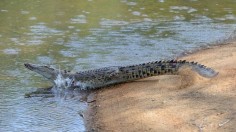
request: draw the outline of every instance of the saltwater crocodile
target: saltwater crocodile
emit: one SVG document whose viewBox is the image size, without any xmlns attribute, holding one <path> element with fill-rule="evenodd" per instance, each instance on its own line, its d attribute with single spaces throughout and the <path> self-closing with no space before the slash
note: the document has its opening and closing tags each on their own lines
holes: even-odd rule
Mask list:
<svg viewBox="0 0 236 132">
<path fill-rule="evenodd" d="M 185 66 L 189 67 L 200 75 L 204 77 L 211 78 L 217 75 L 219 73 L 212 69 L 200 64 L 193 62 L 188 62 L 184 60 L 171 60 L 167 61 L 158 61 L 140 64 L 136 65 L 124 66 L 118 66 L 106 67 L 98 69 L 78 72 L 74 73 L 64 70 L 60 70 L 56 69 L 46 66 L 42 66 L 31 64 L 26 63 L 24 66 L 30 70 L 38 73 L 53 83 L 55 87 L 62 88 L 77 88 L 81 90 L 88 90 L 95 89 L 108 86 L 109 85 L 127 82 L 136 80 L 153 76 L 168 74 L 177 74 L 180 68 Z"/>
</svg>

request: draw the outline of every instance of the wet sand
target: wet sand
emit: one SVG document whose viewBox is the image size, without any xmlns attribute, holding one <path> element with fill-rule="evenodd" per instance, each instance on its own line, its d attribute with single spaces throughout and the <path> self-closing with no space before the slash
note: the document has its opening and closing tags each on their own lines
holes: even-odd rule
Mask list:
<svg viewBox="0 0 236 132">
<path fill-rule="evenodd" d="M 218 76 L 211 79 L 204 78 L 187 68 L 181 70 L 178 75 L 166 75 L 153 77 L 133 82 L 118 85 L 108 88 L 101 89 L 94 92 L 91 96 L 89 106 L 89 110 L 86 116 L 88 131 L 103 131 L 101 132 L 112 131 L 143 131 L 196 131 L 236 131 L 236 49 L 236 42 L 225 45 L 214 46 L 209 49 L 202 50 L 178 59 L 185 59 L 189 61 L 195 61 L 212 68 L 219 72 Z"/>
</svg>

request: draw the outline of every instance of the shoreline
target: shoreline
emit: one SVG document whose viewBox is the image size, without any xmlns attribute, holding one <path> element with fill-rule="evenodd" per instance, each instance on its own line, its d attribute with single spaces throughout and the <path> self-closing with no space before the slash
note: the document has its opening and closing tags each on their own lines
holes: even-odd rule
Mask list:
<svg viewBox="0 0 236 132">
<path fill-rule="evenodd" d="M 233 124 L 236 124 L 236 106 L 234 102 L 236 102 L 236 67 L 233 62 L 236 61 L 236 42 L 226 42 L 223 44 L 213 45 L 209 48 L 198 50 L 186 55 L 178 57 L 178 59 L 185 59 L 185 60 L 198 62 L 214 69 L 220 73 L 217 77 L 210 79 L 206 79 L 187 69 L 180 71 L 180 75 L 165 75 L 152 77 L 128 83 L 121 84 L 97 90 L 92 93 L 93 102 L 88 103 L 88 110 L 85 114 L 85 123 L 88 131 L 204 131 L 236 131 Z"/>
</svg>

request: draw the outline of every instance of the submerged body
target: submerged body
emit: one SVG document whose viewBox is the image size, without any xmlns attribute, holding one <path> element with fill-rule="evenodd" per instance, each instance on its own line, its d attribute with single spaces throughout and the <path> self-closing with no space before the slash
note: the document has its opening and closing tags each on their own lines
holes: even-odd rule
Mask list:
<svg viewBox="0 0 236 132">
<path fill-rule="evenodd" d="M 215 76 L 219 74 L 212 69 L 200 64 L 193 62 L 188 62 L 184 60 L 177 61 L 175 60 L 168 61 L 158 61 L 140 64 L 139 65 L 123 66 L 118 66 L 106 67 L 98 69 L 78 72 L 74 73 L 71 73 L 67 71 L 58 70 L 47 66 L 39 66 L 32 64 L 25 64 L 25 67 L 40 74 L 52 82 L 56 87 L 63 88 L 78 88 L 82 90 L 89 89 L 89 90 L 107 86 L 110 85 L 120 83 L 132 81 L 153 76 L 168 74 L 176 74 L 180 68 L 184 66 L 188 66 L 199 74 L 204 77 L 210 78 Z"/>
</svg>

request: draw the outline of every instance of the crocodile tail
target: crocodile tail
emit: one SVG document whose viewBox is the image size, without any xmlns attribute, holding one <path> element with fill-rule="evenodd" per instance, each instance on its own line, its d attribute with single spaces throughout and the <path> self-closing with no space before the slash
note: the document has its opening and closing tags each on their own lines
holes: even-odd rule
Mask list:
<svg viewBox="0 0 236 132">
<path fill-rule="evenodd" d="M 183 65 L 187 65 L 190 66 L 192 70 L 196 72 L 200 75 L 207 78 L 211 78 L 217 76 L 218 74 L 219 73 L 214 70 L 210 68 L 203 65 L 199 64 L 196 62 L 187 62 Z"/>
<path fill-rule="evenodd" d="M 177 74 L 180 67 L 184 66 L 188 66 L 191 67 L 192 70 L 197 72 L 200 75 L 204 77 L 210 78 L 215 76 L 219 73 L 216 72 L 212 69 L 200 64 L 193 62 L 188 62 L 184 60 L 178 60 L 180 61 L 174 60 L 171 60 L 167 61 L 158 61 L 140 64 L 138 65 L 134 65 L 122 67 L 119 68 L 122 74 L 121 74 L 124 79 L 128 81 L 130 81 L 148 77 L 160 75 L 171 74 Z"/>
</svg>

